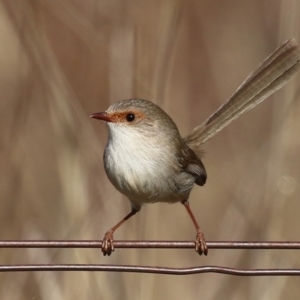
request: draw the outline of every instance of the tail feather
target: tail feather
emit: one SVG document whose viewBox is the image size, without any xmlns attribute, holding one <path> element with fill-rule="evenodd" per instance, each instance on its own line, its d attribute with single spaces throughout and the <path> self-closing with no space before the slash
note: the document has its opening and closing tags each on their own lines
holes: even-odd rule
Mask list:
<svg viewBox="0 0 300 300">
<path fill-rule="evenodd" d="M 294 39 L 290 39 L 278 48 L 253 71 L 231 97 L 213 114 L 202 124 L 191 131 L 184 139 L 187 145 L 194 149 L 199 147 L 230 123 L 243 113 L 254 107 L 281 87 L 298 72 L 300 65 L 300 52 L 299 47 Z"/>
</svg>

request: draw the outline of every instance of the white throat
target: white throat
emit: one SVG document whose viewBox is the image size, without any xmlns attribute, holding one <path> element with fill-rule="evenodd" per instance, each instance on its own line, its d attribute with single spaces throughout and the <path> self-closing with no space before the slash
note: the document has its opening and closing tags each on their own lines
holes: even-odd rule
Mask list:
<svg viewBox="0 0 300 300">
<path fill-rule="evenodd" d="M 167 148 L 159 147 L 156 142 L 158 137 L 149 137 L 141 136 L 141 132 L 132 127 L 122 126 L 117 124 L 109 123 L 109 139 L 105 151 L 105 170 L 110 180 L 119 191 L 127 196 L 132 202 L 143 203 L 160 201 L 170 198 L 170 185 L 173 186 L 174 182 L 171 176 L 166 176 L 173 173 L 174 164 L 172 164 L 172 155 Z M 158 180 L 159 177 L 163 180 Z"/>
</svg>

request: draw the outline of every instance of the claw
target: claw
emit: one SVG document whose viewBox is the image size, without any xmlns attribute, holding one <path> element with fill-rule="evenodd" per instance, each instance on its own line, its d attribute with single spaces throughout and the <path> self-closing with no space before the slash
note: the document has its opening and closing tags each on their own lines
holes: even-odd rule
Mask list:
<svg viewBox="0 0 300 300">
<path fill-rule="evenodd" d="M 204 236 L 204 235 L 200 230 L 198 231 L 197 232 L 195 244 L 195 251 L 200 255 L 204 254 L 205 255 L 206 255 L 208 254 L 208 250 Z"/>
<path fill-rule="evenodd" d="M 104 256 L 108 255 L 109 257 L 113 251 L 114 253 L 113 238 L 113 233 L 110 231 L 108 231 L 105 235 L 102 242 L 101 250 Z"/>
</svg>

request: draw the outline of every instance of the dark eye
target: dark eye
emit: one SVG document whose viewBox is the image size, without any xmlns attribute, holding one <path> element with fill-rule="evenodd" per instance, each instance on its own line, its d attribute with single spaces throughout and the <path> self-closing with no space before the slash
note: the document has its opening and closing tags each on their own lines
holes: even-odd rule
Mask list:
<svg viewBox="0 0 300 300">
<path fill-rule="evenodd" d="M 131 122 L 135 120 L 135 115 L 131 113 L 130 113 L 126 115 L 126 120 L 129 122 Z"/>
</svg>

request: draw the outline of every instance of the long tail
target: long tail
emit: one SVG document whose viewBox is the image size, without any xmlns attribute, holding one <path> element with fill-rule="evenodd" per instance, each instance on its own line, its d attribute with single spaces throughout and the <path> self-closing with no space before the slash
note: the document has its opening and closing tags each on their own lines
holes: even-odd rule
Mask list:
<svg viewBox="0 0 300 300">
<path fill-rule="evenodd" d="M 294 39 L 290 39 L 279 47 L 254 70 L 231 97 L 213 114 L 202 124 L 191 131 L 184 139 L 187 144 L 193 148 L 197 148 L 212 137 L 240 115 L 254 107 L 281 87 L 299 71 L 300 52 L 299 47 Z"/>
</svg>

